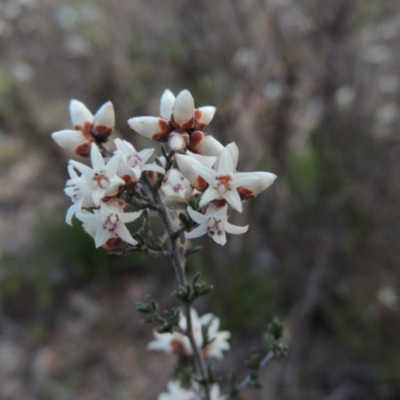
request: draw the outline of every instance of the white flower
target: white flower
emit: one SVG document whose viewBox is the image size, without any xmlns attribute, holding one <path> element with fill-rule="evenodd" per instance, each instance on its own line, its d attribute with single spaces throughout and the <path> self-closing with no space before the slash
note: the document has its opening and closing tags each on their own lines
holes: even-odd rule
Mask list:
<svg viewBox="0 0 400 400">
<path fill-rule="evenodd" d="M 137 241 L 133 239 L 125 224 L 134 221 L 141 215 L 142 211 L 126 213 L 119 207 L 102 203 L 99 211 L 93 213 L 85 212 L 77 212 L 76 217 L 83 222 L 83 227 L 94 239 L 96 248 L 97 248 L 105 244 L 110 239 L 115 238 L 119 238 L 128 243 L 133 245 L 137 245 Z"/>
<path fill-rule="evenodd" d="M 276 177 L 276 175 L 266 172 L 260 172 L 236 173 L 237 155 L 237 147 L 232 145 L 225 147 L 215 164 L 217 170 L 201 165 L 193 165 L 193 169 L 210 185 L 204 193 L 199 204 L 201 207 L 214 200 L 223 199 L 229 203 L 232 207 L 242 213 L 242 199 L 246 199 L 254 196 L 272 184 Z M 231 156 L 235 156 L 235 159 Z"/>
<path fill-rule="evenodd" d="M 230 346 L 227 340 L 230 338 L 230 332 L 224 331 L 219 331 L 220 320 L 212 314 L 206 314 L 199 318 L 197 312 L 191 308 L 191 317 L 195 342 L 198 347 L 203 349 L 203 354 L 205 358 L 214 358 L 221 359 L 223 356 L 223 352 L 229 350 Z M 148 350 L 155 350 L 175 354 L 183 354 L 187 356 L 193 356 L 193 351 L 188 338 L 184 333 L 187 328 L 187 323 L 185 315 L 181 314 L 179 324 L 180 332 L 166 333 L 162 333 L 154 332 L 155 340 L 149 343 Z M 203 326 L 208 328 L 208 336 L 210 341 L 205 347 L 202 329 Z"/>
<path fill-rule="evenodd" d="M 218 244 L 223 245 L 226 243 L 226 232 L 232 234 L 242 234 L 248 231 L 248 225 L 242 227 L 230 224 L 227 220 L 228 214 L 228 207 L 226 203 L 222 208 L 218 208 L 212 204 L 208 208 L 205 215 L 196 211 L 195 211 L 190 207 L 186 208 L 192 220 L 199 224 L 199 226 L 189 232 L 185 232 L 185 238 L 195 238 L 207 234 Z"/>
<path fill-rule="evenodd" d="M 220 325 L 220 319 L 209 312 L 201 317 L 201 322 L 203 326 L 208 326 L 208 336 L 211 342 L 204 348 L 204 355 L 206 358 L 210 357 L 218 359 L 223 359 L 223 351 L 229 351 L 230 347 L 228 340 L 231 336 L 230 332 L 226 331 L 219 331 Z"/>
<path fill-rule="evenodd" d="M 180 171 L 176 169 L 172 168 L 166 174 L 162 183 L 161 189 L 163 193 L 167 199 L 181 203 L 187 201 L 191 198 L 193 193 L 193 189 L 190 183 Z"/>
<path fill-rule="evenodd" d="M 193 165 L 203 165 L 210 168 L 212 167 L 216 160 L 216 157 L 204 156 L 187 151 L 186 155 L 180 154 L 175 154 L 175 160 L 177 164 L 179 169 L 182 173 L 188 180 L 192 186 L 201 191 L 204 191 L 208 185 L 206 181 L 193 169 Z"/>
<path fill-rule="evenodd" d="M 166 89 L 161 97 L 160 110 L 160 117 L 145 116 L 141 117 L 135 117 L 128 120 L 129 126 L 143 136 L 161 142 L 168 142 L 172 150 L 177 151 L 182 151 L 188 148 L 205 155 L 217 155 L 222 151 L 223 147 L 216 139 L 201 132 L 204 127 L 210 123 L 215 113 L 216 108 L 212 106 L 206 106 L 195 109 L 194 100 L 190 92 L 186 89 L 181 91 L 176 98 L 171 91 Z"/>
<path fill-rule="evenodd" d="M 239 194 L 236 189 L 244 183 L 237 177 L 232 157 L 228 148 L 225 148 L 220 156 L 217 170 L 205 166 L 197 165 L 193 165 L 193 169 L 210 185 L 203 194 L 202 198 L 199 204 L 201 207 L 210 202 L 217 199 L 224 199 L 234 208 L 240 212 L 242 211 L 242 203 Z"/>
<path fill-rule="evenodd" d="M 94 116 L 82 102 L 75 100 L 71 100 L 69 109 L 71 120 L 74 126 L 75 130 L 63 130 L 52 133 L 52 137 L 56 142 L 60 146 L 75 153 L 85 157 L 89 156 L 92 141 L 102 142 L 106 141 L 111 134 L 114 128 L 115 122 L 114 108 L 111 102 L 107 102 L 101 106 Z"/>
<path fill-rule="evenodd" d="M 186 389 L 181 387 L 180 381 L 170 381 L 167 386 L 168 388 L 168 393 L 163 393 L 158 396 L 157 400 L 202 400 L 202 396 L 200 391 L 198 385 L 190 389 Z M 210 389 L 210 400 L 222 400 L 224 397 L 220 393 L 220 389 L 218 384 L 213 384 Z"/>
<path fill-rule="evenodd" d="M 178 381 L 172 381 L 168 382 L 168 393 L 162 393 L 158 396 L 157 400 L 200 400 L 201 398 L 197 393 L 192 390 L 185 389 L 181 387 L 181 383 Z"/>
<path fill-rule="evenodd" d="M 71 165 L 83 175 L 71 179 L 67 182 L 67 186 L 76 186 L 91 192 L 91 195 L 95 205 L 99 205 L 102 199 L 107 196 L 112 196 L 117 194 L 120 186 L 125 184 L 125 181 L 121 178 L 117 176 L 117 171 L 122 157 L 121 153 L 113 156 L 106 164 L 96 144 L 92 144 L 90 156 L 93 168 L 87 166 L 74 160 L 70 160 Z"/>
<path fill-rule="evenodd" d="M 154 149 L 144 149 L 139 152 L 137 152 L 133 145 L 127 141 L 116 138 L 114 141 L 117 149 L 116 154 L 122 153 L 122 159 L 120 165 L 118 169 L 118 175 L 122 177 L 125 175 L 129 176 L 132 182 L 136 182 L 140 179 L 142 171 L 153 171 L 157 172 L 161 174 L 165 174 L 165 170 L 160 166 L 154 163 L 150 164 L 146 164 L 154 152 Z"/>
<path fill-rule="evenodd" d="M 96 206 L 92 198 L 91 191 L 84 187 L 82 187 L 75 185 L 67 186 L 64 191 L 71 199 L 73 203 L 69 208 L 67 212 L 65 220 L 67 224 L 72 225 L 72 217 L 77 213 L 75 212 L 81 211 L 82 207 L 94 207 Z M 68 171 L 71 179 L 78 179 L 79 177 L 74 168 L 71 164 L 68 167 Z"/>
</svg>

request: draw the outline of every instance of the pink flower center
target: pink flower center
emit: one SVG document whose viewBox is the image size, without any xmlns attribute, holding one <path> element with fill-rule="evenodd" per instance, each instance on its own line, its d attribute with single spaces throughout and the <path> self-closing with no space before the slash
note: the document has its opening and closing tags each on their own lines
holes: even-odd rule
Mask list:
<svg viewBox="0 0 400 400">
<path fill-rule="evenodd" d="M 113 232 L 116 230 L 119 220 L 118 215 L 114 214 L 110 214 L 102 217 L 102 226 L 104 230 L 108 230 L 109 232 Z"/>
<path fill-rule="evenodd" d="M 231 185 L 232 179 L 232 175 L 228 174 L 224 174 L 226 175 L 220 175 L 216 177 L 213 186 L 219 193 L 223 194 L 232 189 Z"/>
<path fill-rule="evenodd" d="M 175 193 L 177 193 L 184 188 L 182 186 L 181 184 L 177 184 L 172 187 L 172 188 Z"/>
<path fill-rule="evenodd" d="M 127 162 L 130 167 L 135 167 L 139 165 L 139 166 L 141 165 L 143 160 L 142 159 L 139 155 L 138 153 L 133 153 L 135 154 L 130 154 L 127 158 Z"/>
<path fill-rule="evenodd" d="M 208 222 L 207 223 L 207 232 L 210 237 L 211 237 L 215 234 L 217 234 L 219 236 L 221 236 L 224 232 L 222 221 L 215 218 L 209 218 Z"/>
<path fill-rule="evenodd" d="M 104 170 L 100 170 L 95 172 L 94 173 L 92 179 L 94 182 L 95 186 L 100 187 L 98 188 L 104 189 L 108 188 L 110 181 L 109 183 L 109 178 Z"/>
</svg>

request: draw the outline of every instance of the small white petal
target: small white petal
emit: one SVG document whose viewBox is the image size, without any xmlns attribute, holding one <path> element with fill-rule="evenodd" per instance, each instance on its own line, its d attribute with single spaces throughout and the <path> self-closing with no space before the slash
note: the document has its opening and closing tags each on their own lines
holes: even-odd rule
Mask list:
<svg viewBox="0 0 400 400">
<path fill-rule="evenodd" d="M 132 222 L 139 218 L 141 216 L 142 212 L 143 211 L 138 211 L 138 212 L 120 213 L 118 215 L 121 222 L 126 223 Z"/>
<path fill-rule="evenodd" d="M 259 180 L 259 177 L 253 172 L 241 172 L 234 174 L 234 175 L 232 179 L 232 187 L 237 188 L 243 186 L 247 187 L 248 185 L 252 185 Z"/>
<path fill-rule="evenodd" d="M 247 173 L 242 173 L 234 175 L 234 183 L 235 187 L 242 186 L 252 191 L 254 197 L 260 193 L 270 186 L 274 182 L 277 177 L 274 173 L 265 172 L 257 171 L 258 172 L 248 173 L 252 175 L 252 180 L 248 179 L 248 182 L 243 182 L 242 175 Z M 239 175 L 238 179 L 235 175 Z M 240 185 L 236 183 L 237 180 Z"/>
<path fill-rule="evenodd" d="M 224 147 L 221 143 L 212 136 L 208 135 L 203 138 L 203 140 L 197 145 L 196 149 L 201 155 L 210 156 L 217 156 L 223 151 Z"/>
<path fill-rule="evenodd" d="M 122 240 L 130 244 L 135 245 L 137 244 L 137 241 L 134 239 L 133 238 L 130 233 L 126 226 L 122 223 L 118 223 L 117 228 L 116 226 L 115 232 Z"/>
<path fill-rule="evenodd" d="M 225 230 L 227 233 L 234 234 L 242 234 L 248 231 L 249 225 L 244 226 L 244 227 L 233 225 L 228 222 L 225 222 Z"/>
<path fill-rule="evenodd" d="M 105 197 L 106 191 L 106 189 L 98 188 L 97 188 L 92 192 L 92 196 L 93 202 L 97 205 L 99 205 L 101 200 Z"/>
<path fill-rule="evenodd" d="M 92 172 L 93 174 L 93 169 L 89 167 L 82 163 L 78 162 L 74 160 L 70 160 L 69 163 L 69 164 L 73 165 L 73 167 L 83 174 L 88 175 L 86 176 L 91 176 Z"/>
<path fill-rule="evenodd" d="M 189 91 L 185 89 L 178 94 L 175 101 L 173 108 L 173 115 L 176 122 L 182 126 L 193 118 L 195 109 L 194 106 L 194 101 L 193 97 Z"/>
<path fill-rule="evenodd" d="M 108 230 L 101 227 L 97 230 L 95 237 L 95 246 L 96 248 L 100 247 L 106 243 L 108 239 L 109 239 L 112 237 L 112 233 Z"/>
<path fill-rule="evenodd" d="M 202 165 L 194 164 L 194 162 L 192 167 L 194 171 L 198 173 L 209 185 L 213 184 L 217 175 L 216 171 L 210 168 L 208 168 Z"/>
<path fill-rule="evenodd" d="M 233 162 L 233 169 L 236 170 L 238 162 L 239 155 L 239 151 L 238 147 L 235 142 L 231 142 L 225 147 L 228 148 L 232 158 Z"/>
<path fill-rule="evenodd" d="M 191 231 L 189 232 L 185 232 L 185 237 L 189 239 L 190 239 L 202 236 L 207 233 L 207 227 L 204 223 L 203 225 L 200 225 Z"/>
<path fill-rule="evenodd" d="M 102 126 L 106 127 L 110 129 L 113 129 L 115 125 L 115 114 L 113 104 L 109 101 L 108 101 L 99 108 L 94 117 L 93 124 L 96 130 L 97 125 L 98 126 Z"/>
<path fill-rule="evenodd" d="M 149 116 L 150 117 L 135 117 L 128 120 L 128 124 L 129 124 L 131 128 L 141 135 L 148 138 L 152 139 L 154 135 L 159 134 L 164 132 L 166 130 L 161 127 L 160 122 L 168 124 L 168 121 L 161 119 L 157 117 L 153 117 Z"/>
<path fill-rule="evenodd" d="M 212 168 L 214 164 L 217 159 L 217 157 L 213 156 L 205 156 L 200 154 L 192 153 L 191 151 L 187 150 L 186 153 L 186 155 L 193 159 L 197 161 L 201 164 L 207 167 Z"/>
<path fill-rule="evenodd" d="M 86 142 L 86 140 L 83 136 L 81 132 L 76 130 L 60 130 L 62 131 L 53 132 L 51 135 L 53 139 L 59 146 L 63 148 L 74 152 L 78 146 Z"/>
<path fill-rule="evenodd" d="M 92 114 L 86 106 L 81 102 L 77 100 L 73 99 L 70 103 L 69 109 L 70 113 L 70 117 L 72 122 L 74 126 L 81 126 L 85 124 L 85 123 L 89 123 L 92 124 L 94 118 Z"/>
<path fill-rule="evenodd" d="M 76 213 L 76 212 L 80 210 L 82 206 L 83 198 L 77 202 L 71 205 L 68 209 L 66 214 L 65 221 L 68 225 L 72 226 L 72 218 Z"/>
<path fill-rule="evenodd" d="M 226 236 L 225 232 L 222 232 L 221 236 L 216 233 L 212 236 L 212 238 L 216 243 L 221 245 L 222 246 L 226 244 Z"/>
<path fill-rule="evenodd" d="M 67 167 L 70 178 L 73 179 L 79 178 L 79 177 L 74 168 L 72 164 L 68 164 L 68 167 Z"/>
<path fill-rule="evenodd" d="M 116 138 L 114 141 L 116 148 L 124 154 L 127 155 L 134 153 L 136 153 L 136 151 L 133 145 L 127 141 Z"/>
<path fill-rule="evenodd" d="M 234 168 L 233 161 L 231 154 L 228 148 L 225 147 L 221 154 L 219 155 L 218 162 L 218 174 L 224 174 L 228 173 L 231 174 L 235 172 Z"/>
<path fill-rule="evenodd" d="M 240 212 L 243 210 L 242 203 L 241 199 L 237 191 L 238 190 L 230 190 L 228 191 L 222 195 L 225 200 L 235 209 Z"/>
<path fill-rule="evenodd" d="M 253 195 L 257 195 L 271 185 L 276 179 L 276 175 L 272 173 L 266 172 L 259 171 L 255 172 L 250 172 L 236 173 L 233 178 L 233 185 L 235 188 L 240 187 L 244 187 L 254 192 Z"/>
<path fill-rule="evenodd" d="M 141 164 L 143 165 L 144 164 L 149 160 L 153 153 L 154 153 L 155 149 L 154 148 L 152 149 L 144 149 L 137 153 L 141 159 L 142 160 Z"/>
<path fill-rule="evenodd" d="M 215 189 L 212 187 L 208 187 L 206 191 L 203 194 L 200 202 L 199 205 L 201 207 L 214 200 L 221 198 L 221 194 Z"/>
<path fill-rule="evenodd" d="M 187 211 L 189 215 L 192 220 L 199 224 L 204 224 L 208 221 L 209 217 L 203 214 L 192 209 L 193 208 L 189 206 L 188 208 L 187 206 Z"/>
<path fill-rule="evenodd" d="M 187 178 L 191 185 L 195 187 L 200 190 L 199 184 L 198 180 L 199 174 L 194 168 L 193 170 L 193 165 L 201 165 L 200 162 L 193 158 L 189 156 L 180 154 L 176 154 L 175 156 L 175 160 L 177 163 L 179 169 L 183 175 Z"/>
<path fill-rule="evenodd" d="M 93 143 L 91 146 L 91 151 L 90 153 L 92 165 L 94 170 L 96 170 L 101 169 L 105 167 L 105 163 L 103 158 L 99 150 L 97 145 Z"/>
<path fill-rule="evenodd" d="M 198 108 L 196 111 L 196 119 L 200 124 L 207 125 L 210 123 L 213 118 L 216 111 L 216 107 L 212 106 L 205 106 Z M 197 115 L 201 115 L 198 118 Z"/>
<path fill-rule="evenodd" d="M 172 92 L 168 89 L 166 89 L 163 94 L 161 98 L 160 107 L 160 116 L 166 120 L 170 120 L 172 114 L 173 108 L 175 101 L 175 97 Z"/>
<path fill-rule="evenodd" d="M 157 172 L 164 175 L 165 173 L 165 169 L 154 163 L 150 163 L 152 164 L 146 164 L 140 169 L 143 171 L 152 171 Z M 139 176 L 140 178 L 140 173 Z"/>
<path fill-rule="evenodd" d="M 116 174 L 120 163 L 122 158 L 122 154 L 120 153 L 116 154 L 108 161 L 108 162 L 106 166 L 107 172 L 112 176 Z"/>
</svg>

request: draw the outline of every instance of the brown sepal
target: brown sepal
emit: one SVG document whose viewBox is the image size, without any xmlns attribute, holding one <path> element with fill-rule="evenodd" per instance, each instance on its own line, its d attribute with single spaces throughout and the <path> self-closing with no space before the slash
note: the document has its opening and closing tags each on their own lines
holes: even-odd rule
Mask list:
<svg viewBox="0 0 400 400">
<path fill-rule="evenodd" d="M 146 172 L 146 173 L 149 179 L 153 184 L 157 183 L 159 175 L 157 172 L 153 171 L 149 171 L 151 170 L 147 171 Z"/>
<path fill-rule="evenodd" d="M 243 186 L 239 187 L 238 186 L 237 190 L 241 198 L 241 200 L 245 200 L 250 199 L 250 198 L 255 197 L 253 191 Z"/>
<path fill-rule="evenodd" d="M 212 202 L 217 208 L 221 208 L 225 206 L 227 202 L 226 201 L 225 199 L 216 199 L 218 200 L 213 200 Z"/>
<path fill-rule="evenodd" d="M 84 138 L 85 138 L 88 140 L 93 140 L 92 129 L 92 125 L 90 122 L 86 122 L 82 125 L 75 125 L 75 129 L 78 130 L 80 130 Z"/>
<path fill-rule="evenodd" d="M 91 140 L 84 143 L 80 145 L 75 149 L 75 153 L 83 157 L 90 157 L 91 144 L 93 143 L 93 138 L 91 138 Z"/>
<path fill-rule="evenodd" d="M 112 133 L 113 131 L 113 129 L 104 125 L 97 125 L 95 126 L 94 127 L 94 135 L 95 137 L 100 139 L 101 140 L 107 139 Z"/>
<path fill-rule="evenodd" d="M 196 179 L 197 183 L 196 189 L 198 189 L 200 191 L 205 191 L 208 186 L 208 184 L 199 174 Z"/>
<path fill-rule="evenodd" d="M 169 135 L 173 130 L 174 129 L 170 122 L 164 119 L 160 118 L 158 121 L 158 124 L 160 128 L 160 132 L 155 133 L 152 137 L 153 140 L 160 142 L 167 142 L 168 140 Z"/>
<path fill-rule="evenodd" d="M 197 109 L 195 111 L 195 121 L 194 128 L 197 132 L 197 130 L 201 130 L 207 125 L 203 123 L 200 123 L 198 120 L 201 118 L 202 114 L 201 110 Z"/>
<path fill-rule="evenodd" d="M 137 183 L 137 181 L 133 181 L 131 176 L 127 174 L 124 175 L 120 177 L 125 181 L 124 189 L 125 188 L 126 190 L 130 189 L 134 188 L 134 187 Z"/>
<path fill-rule="evenodd" d="M 188 149 L 194 153 L 198 153 L 197 148 L 197 147 L 202 141 L 206 135 L 204 132 L 197 130 L 190 135 L 190 143 L 188 147 Z"/>
<path fill-rule="evenodd" d="M 192 129 L 194 125 L 195 121 L 195 117 L 194 116 L 184 123 L 182 125 L 176 122 L 173 113 L 171 116 L 171 123 L 175 128 L 180 129 L 178 128 L 188 129 Z"/>
<path fill-rule="evenodd" d="M 119 248 L 122 244 L 123 242 L 121 238 L 117 236 L 109 239 L 107 241 L 103 246 L 103 248 L 109 251 L 110 250 L 115 250 Z"/>
</svg>

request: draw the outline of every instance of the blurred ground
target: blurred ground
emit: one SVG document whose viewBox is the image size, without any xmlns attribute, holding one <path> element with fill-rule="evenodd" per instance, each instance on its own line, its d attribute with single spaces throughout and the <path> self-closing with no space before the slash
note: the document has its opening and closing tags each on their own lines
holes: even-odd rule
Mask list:
<svg viewBox="0 0 400 400">
<path fill-rule="evenodd" d="M 399 249 L 400 241 L 400 58 L 400 3 L 389 0 L 374 1 L 350 0 L 257 0 L 145 1 L 1 0 L 0 15 L 0 399 L 153 399 L 164 389 L 174 360 L 144 350 L 151 337 L 151 327 L 142 325 L 133 303 L 151 292 L 165 305 L 171 304 L 172 276 L 168 266 L 135 258 L 116 259 L 93 249 L 92 241 L 82 233 L 78 224 L 72 229 L 62 222 L 67 203 L 62 191 L 66 177 L 66 162 L 73 155 L 61 152 L 50 140 L 49 133 L 70 126 L 67 109 L 70 98 L 78 98 L 95 111 L 105 100 L 113 101 L 117 114 L 117 134 L 133 142 L 139 148 L 150 143 L 133 135 L 125 122 L 130 116 L 157 114 L 160 95 L 166 87 L 176 92 L 186 87 L 193 93 L 197 105 L 216 105 L 218 111 L 209 131 L 222 142 L 236 141 L 240 149 L 240 170 L 269 170 L 280 176 L 273 186 L 236 217 L 237 224 L 251 223 L 249 234 L 231 238 L 223 249 L 204 241 L 206 252 L 191 261 L 191 271 L 198 269 L 219 289 L 209 303 L 200 304 L 201 312 L 211 309 L 221 317 L 223 328 L 233 331 L 233 351 L 219 367 L 221 374 L 235 367 L 244 375 L 243 361 L 251 344 L 259 344 L 268 319 L 277 314 L 286 321 L 290 355 L 283 364 L 276 364 L 263 375 L 264 390 L 243 395 L 243 399 L 371 400 L 400 398 Z"/>
</svg>

